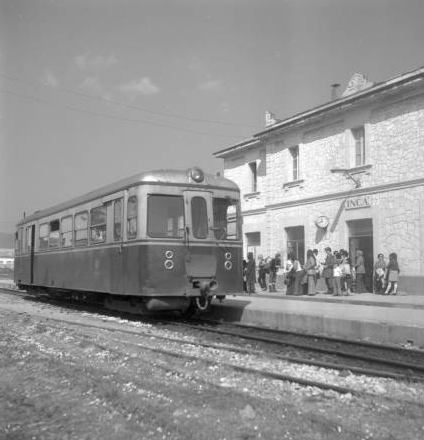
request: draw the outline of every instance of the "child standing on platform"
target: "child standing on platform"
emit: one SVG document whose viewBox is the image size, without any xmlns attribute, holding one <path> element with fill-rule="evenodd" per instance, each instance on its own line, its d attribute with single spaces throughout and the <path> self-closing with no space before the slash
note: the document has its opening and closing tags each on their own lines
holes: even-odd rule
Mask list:
<svg viewBox="0 0 424 440">
<path fill-rule="evenodd" d="M 333 268 L 333 274 L 334 292 L 333 296 L 340 296 L 342 295 L 341 288 L 341 270 L 342 272 L 341 265 L 341 257 L 340 253 L 336 252 L 335 255 L 336 260 L 334 265 Z"/>
<path fill-rule="evenodd" d="M 386 263 L 384 260 L 384 255 L 380 253 L 379 255 L 378 253 L 378 260 L 375 265 L 374 268 L 374 279 L 375 293 L 378 294 L 382 294 L 384 293 L 385 281 Z"/>
<path fill-rule="evenodd" d="M 349 296 L 351 292 L 351 271 L 350 260 L 348 252 L 346 250 L 342 250 L 340 251 L 341 257 L 341 270 L 342 274 L 341 278 L 342 292 L 347 296 Z"/>
</svg>

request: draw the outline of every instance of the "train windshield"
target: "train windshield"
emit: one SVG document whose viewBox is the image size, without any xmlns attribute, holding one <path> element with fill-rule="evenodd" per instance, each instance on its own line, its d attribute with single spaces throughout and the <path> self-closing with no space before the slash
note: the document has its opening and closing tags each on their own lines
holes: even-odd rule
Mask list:
<svg viewBox="0 0 424 440">
<path fill-rule="evenodd" d="M 208 234 L 208 223 L 207 206 L 206 201 L 203 197 L 195 196 L 191 200 L 192 225 L 194 237 L 198 239 L 203 239 L 207 238 Z"/>
<path fill-rule="evenodd" d="M 213 219 L 214 223 L 213 228 L 214 234 L 216 239 L 220 240 L 224 239 L 229 240 L 237 240 L 240 236 L 240 232 L 237 220 L 238 218 L 237 212 L 238 210 L 238 201 L 233 199 L 225 198 L 213 198 Z"/>
<path fill-rule="evenodd" d="M 148 199 L 148 235 L 152 237 L 176 238 L 180 238 L 184 237 L 184 202 L 182 196 L 154 195 L 150 195 Z"/>
</svg>

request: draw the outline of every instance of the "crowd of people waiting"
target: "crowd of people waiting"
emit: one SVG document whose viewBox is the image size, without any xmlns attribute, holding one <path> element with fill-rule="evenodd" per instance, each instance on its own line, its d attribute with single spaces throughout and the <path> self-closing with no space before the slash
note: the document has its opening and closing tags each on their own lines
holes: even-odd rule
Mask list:
<svg viewBox="0 0 424 440">
<path fill-rule="evenodd" d="M 277 274 L 282 273 L 286 287 L 286 295 L 315 295 L 318 278 L 323 278 L 327 289 L 326 293 L 335 296 L 349 295 L 353 292 L 358 293 L 364 293 L 368 290 L 365 285 L 365 276 L 366 272 L 362 250 L 356 250 L 355 262 L 351 261 L 349 254 L 346 250 L 342 249 L 332 252 L 331 247 L 326 247 L 323 262 L 318 259 L 318 249 L 307 250 L 305 265 L 300 263 L 294 252 L 288 252 L 286 263 L 282 264 L 281 253 L 276 253 L 274 257 L 263 258 L 262 254 L 258 256 L 258 270 L 256 270 L 256 263 L 252 252 L 248 252 L 247 261 L 243 260 L 244 291 L 248 293 L 255 293 L 257 281 L 262 291 L 276 292 Z M 378 260 L 375 265 L 373 279 L 375 293 L 388 295 L 397 293 L 399 274 L 399 267 L 396 253 L 391 253 L 387 265 L 382 254 L 378 254 Z"/>
</svg>

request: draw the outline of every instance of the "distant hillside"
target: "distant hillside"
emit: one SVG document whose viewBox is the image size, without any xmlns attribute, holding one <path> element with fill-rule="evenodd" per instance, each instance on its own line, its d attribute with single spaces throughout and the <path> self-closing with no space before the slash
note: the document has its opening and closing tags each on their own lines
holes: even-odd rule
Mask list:
<svg viewBox="0 0 424 440">
<path fill-rule="evenodd" d="M 0 258 L 14 258 L 14 253 L 15 253 L 14 249 L 6 249 L 0 248 Z"/>
<path fill-rule="evenodd" d="M 14 249 L 15 244 L 14 243 L 14 234 L 12 233 L 8 233 L 0 232 L 0 248 L 7 249 Z"/>
</svg>

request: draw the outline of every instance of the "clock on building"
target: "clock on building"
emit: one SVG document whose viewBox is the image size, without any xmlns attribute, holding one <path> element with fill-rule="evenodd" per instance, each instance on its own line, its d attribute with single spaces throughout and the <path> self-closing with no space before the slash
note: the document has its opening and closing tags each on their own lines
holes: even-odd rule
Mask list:
<svg viewBox="0 0 424 440">
<path fill-rule="evenodd" d="M 326 216 L 322 215 L 318 217 L 317 218 L 315 221 L 316 226 L 323 229 L 328 227 L 329 223 L 329 218 Z"/>
</svg>

